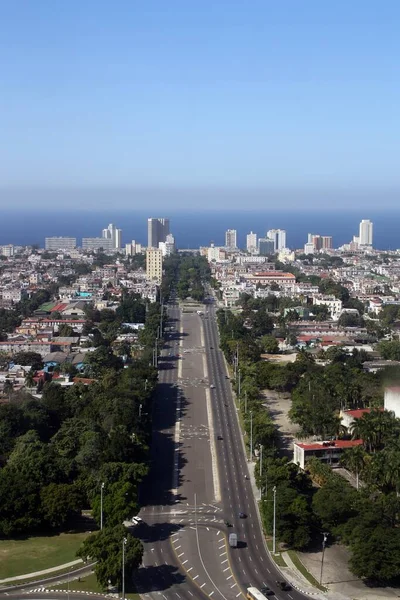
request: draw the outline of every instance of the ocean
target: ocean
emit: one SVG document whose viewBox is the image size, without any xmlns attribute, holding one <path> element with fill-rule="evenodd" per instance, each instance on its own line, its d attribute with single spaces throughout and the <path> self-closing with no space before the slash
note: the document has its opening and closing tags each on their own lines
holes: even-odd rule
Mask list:
<svg viewBox="0 0 400 600">
<path fill-rule="evenodd" d="M 178 248 L 196 248 L 209 245 L 211 241 L 218 245 L 224 245 L 224 237 L 226 229 L 236 229 L 238 233 L 238 243 L 240 247 L 245 247 L 247 233 L 252 231 L 263 237 L 268 229 L 279 228 L 287 230 L 287 245 L 291 248 L 301 248 L 307 240 L 307 233 L 333 236 L 334 247 L 338 247 L 344 243 L 351 241 L 353 235 L 358 235 L 359 223 L 363 218 L 373 220 L 373 247 L 385 250 L 392 250 L 400 248 L 400 211 L 310 211 L 270 211 L 194 211 L 157 211 L 153 214 L 148 211 L 113 210 L 90 212 L 76 210 L 66 211 L 37 210 L 16 211 L 8 210 L 1 212 L 0 244 L 28 245 L 36 243 L 43 247 L 46 236 L 69 236 L 76 237 L 79 246 L 83 237 L 101 236 L 101 230 L 111 223 L 122 229 L 122 245 L 134 239 L 139 243 L 146 244 L 147 238 L 147 217 L 170 217 L 170 232 L 174 234 Z"/>
</svg>

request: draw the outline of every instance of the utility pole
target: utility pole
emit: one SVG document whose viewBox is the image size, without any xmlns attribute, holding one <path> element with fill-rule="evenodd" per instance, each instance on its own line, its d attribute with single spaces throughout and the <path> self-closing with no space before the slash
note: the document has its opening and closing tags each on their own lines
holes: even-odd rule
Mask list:
<svg viewBox="0 0 400 600">
<path fill-rule="evenodd" d="M 101 502 L 100 513 L 101 511 L 100 518 L 100 528 L 102 531 L 103 527 L 103 491 L 106 483 L 102 482 L 100 487 L 101 497 Z"/>
<path fill-rule="evenodd" d="M 238 394 L 240 400 L 241 392 L 241 371 L 239 368 L 238 375 Z"/>
<path fill-rule="evenodd" d="M 245 391 L 245 409 L 244 411 L 246 415 L 247 413 L 247 391 Z"/>
<path fill-rule="evenodd" d="M 127 543 L 127 539 L 128 538 L 124 537 L 122 543 L 122 600 L 125 600 L 125 547 Z"/>
<path fill-rule="evenodd" d="M 250 462 L 252 462 L 253 454 L 253 411 L 250 411 Z"/>
<path fill-rule="evenodd" d="M 274 486 L 273 489 L 273 554 L 277 553 L 276 552 L 276 486 Z"/>
<path fill-rule="evenodd" d="M 325 532 L 323 533 L 322 550 L 321 564 L 320 579 L 320 585 L 322 585 L 323 571 L 324 560 L 325 548 L 328 535 L 329 534 Z"/>
<path fill-rule="evenodd" d="M 263 445 L 260 445 L 260 468 L 259 473 L 260 477 L 260 481 L 261 482 L 262 475 L 262 467 L 263 449 Z"/>
</svg>

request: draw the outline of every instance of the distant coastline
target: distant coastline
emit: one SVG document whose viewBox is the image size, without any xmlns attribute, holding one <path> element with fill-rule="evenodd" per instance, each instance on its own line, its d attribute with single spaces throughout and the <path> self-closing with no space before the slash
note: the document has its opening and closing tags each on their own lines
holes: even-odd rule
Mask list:
<svg viewBox="0 0 400 600">
<path fill-rule="evenodd" d="M 306 241 L 308 232 L 324 235 L 332 235 L 335 248 L 350 241 L 353 235 L 357 235 L 359 222 L 363 218 L 371 219 L 374 224 L 374 236 L 373 247 L 385 250 L 395 250 L 400 247 L 400 211 L 381 211 L 361 210 L 344 212 L 340 211 L 274 211 L 270 210 L 238 211 L 170 211 L 167 207 L 164 211 L 156 210 L 113 210 L 89 212 L 75 210 L 67 211 L 31 210 L 2 210 L 0 232 L 0 244 L 28 245 L 36 243 L 43 247 L 45 237 L 62 235 L 76 237 L 80 245 L 82 237 L 100 236 L 102 229 L 112 222 L 122 229 L 122 239 L 123 245 L 134 239 L 140 243 L 147 244 L 147 216 L 168 216 L 171 220 L 171 231 L 175 236 L 179 248 L 195 248 L 208 245 L 213 241 L 217 245 L 224 245 L 224 231 L 229 228 L 238 229 L 238 242 L 241 247 L 245 247 L 245 237 L 251 230 L 262 236 L 270 228 L 281 228 L 287 230 L 287 243 L 290 248 L 301 248 Z"/>
</svg>

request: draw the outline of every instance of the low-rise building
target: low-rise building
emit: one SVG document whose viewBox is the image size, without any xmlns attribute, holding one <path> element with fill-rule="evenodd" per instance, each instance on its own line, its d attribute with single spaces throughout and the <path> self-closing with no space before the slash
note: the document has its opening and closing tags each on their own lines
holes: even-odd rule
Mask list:
<svg viewBox="0 0 400 600">
<path fill-rule="evenodd" d="M 293 462 L 298 465 L 301 469 L 305 470 L 307 461 L 314 457 L 318 458 L 322 462 L 334 466 L 339 464 L 341 456 L 344 450 L 358 446 L 363 444 L 362 440 L 337 440 L 333 441 L 320 441 L 308 444 L 296 442 L 294 443 Z"/>
</svg>

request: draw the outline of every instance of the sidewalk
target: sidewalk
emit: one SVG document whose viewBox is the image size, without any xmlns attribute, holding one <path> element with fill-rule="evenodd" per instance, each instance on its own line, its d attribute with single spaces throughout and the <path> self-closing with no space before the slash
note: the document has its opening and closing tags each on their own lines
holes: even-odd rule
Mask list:
<svg viewBox="0 0 400 600">
<path fill-rule="evenodd" d="M 21 581 L 25 579 L 30 579 L 39 576 L 54 573 L 68 568 L 83 563 L 82 559 L 76 559 L 76 560 L 54 567 L 39 571 L 7 578 L 0 580 L 0 584 L 12 582 L 17 581 Z"/>
</svg>

